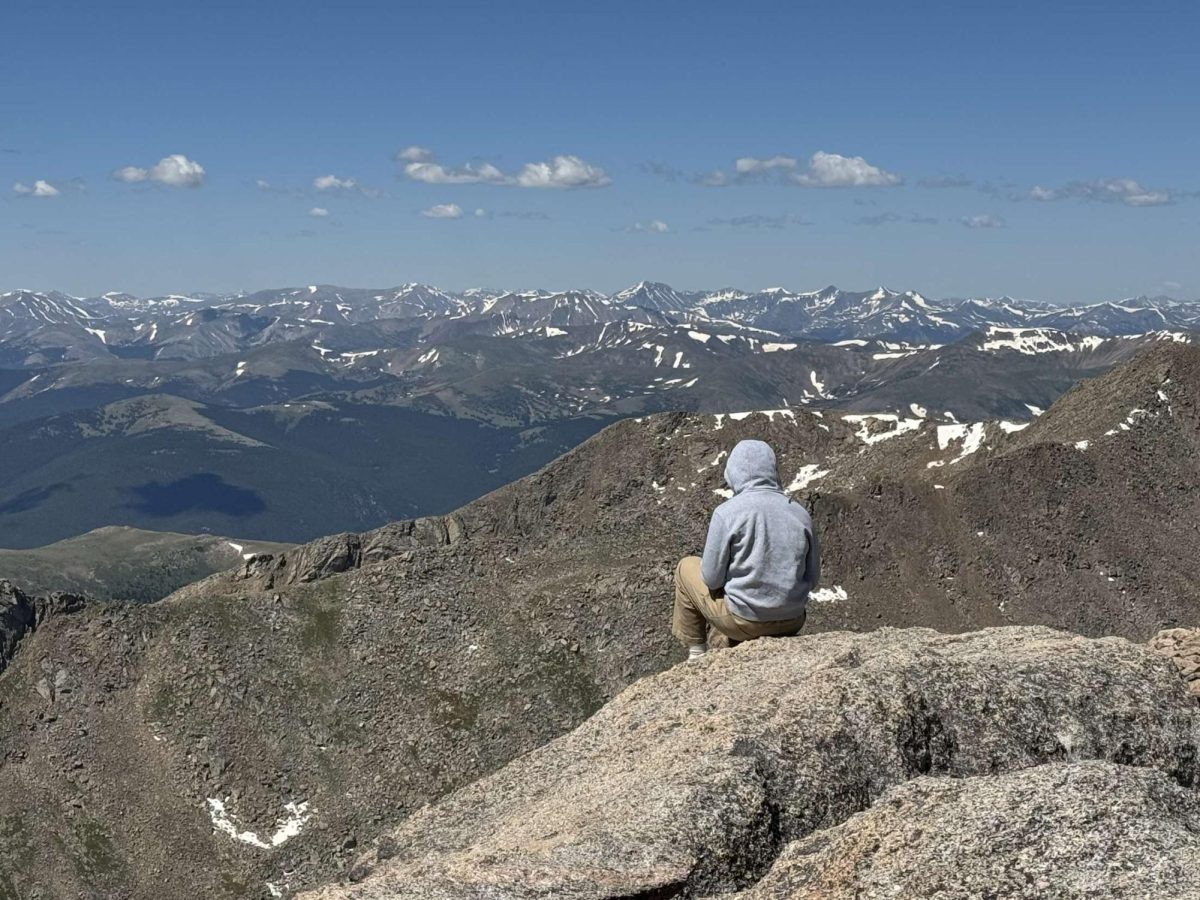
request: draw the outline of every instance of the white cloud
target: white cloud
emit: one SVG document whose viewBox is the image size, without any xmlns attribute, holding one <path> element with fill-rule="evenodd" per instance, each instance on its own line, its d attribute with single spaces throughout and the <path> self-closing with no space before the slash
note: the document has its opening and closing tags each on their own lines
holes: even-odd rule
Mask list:
<svg viewBox="0 0 1200 900">
<path fill-rule="evenodd" d="M 313 187 L 319 191 L 329 191 L 333 190 L 352 191 L 358 189 L 358 184 L 355 178 L 349 177 L 343 178 L 332 174 L 315 177 L 313 183 Z"/>
<path fill-rule="evenodd" d="M 377 199 L 385 195 L 381 190 L 366 186 L 353 177 L 344 177 L 332 174 L 315 177 L 312 182 L 312 187 L 319 192 L 332 192 L 355 193 L 367 198 Z"/>
<path fill-rule="evenodd" d="M 535 211 L 496 210 L 481 208 L 476 208 L 473 213 L 475 217 L 489 220 L 498 219 L 514 219 L 531 221 L 536 220 L 548 220 L 549 216 L 545 212 Z"/>
<path fill-rule="evenodd" d="M 1136 207 L 1166 205 L 1172 202 L 1170 194 L 1162 191 L 1140 191 L 1133 193 L 1122 195 L 1122 202 L 1127 205 Z"/>
<path fill-rule="evenodd" d="M 819 151 L 810 158 L 808 171 L 788 174 L 788 179 L 801 186 L 820 187 L 858 187 L 891 186 L 901 184 L 903 179 L 896 175 L 870 164 L 862 157 L 850 157 Z"/>
<path fill-rule="evenodd" d="M 735 159 L 733 174 L 719 170 L 691 177 L 694 183 L 709 186 L 724 186 L 735 182 L 758 181 L 773 179 L 783 183 L 806 187 L 877 187 L 903 184 L 902 177 L 870 164 L 862 157 L 850 157 L 819 151 L 812 155 L 806 164 L 793 157 L 780 155 L 764 158 L 746 156 Z"/>
<path fill-rule="evenodd" d="M 430 162 L 433 158 L 433 153 L 430 149 L 412 145 L 400 151 L 396 154 L 396 159 L 405 162 Z"/>
<path fill-rule="evenodd" d="M 463 217 L 463 210 L 456 204 L 451 203 L 449 204 L 436 204 L 420 212 L 421 215 L 428 218 L 449 219 L 455 219 Z"/>
<path fill-rule="evenodd" d="M 1150 206 L 1171 203 L 1171 195 L 1166 191 L 1145 189 L 1134 179 L 1101 179 L 1085 186 L 1086 195 L 1095 199 L 1119 202 L 1132 206 Z"/>
<path fill-rule="evenodd" d="M 132 166 L 128 166 L 115 170 L 112 174 L 112 179 L 130 183 L 134 183 L 146 181 L 149 177 L 149 173 L 148 169 Z"/>
<path fill-rule="evenodd" d="M 1147 189 L 1134 179 L 1121 178 L 1117 179 L 1098 179 L 1091 181 L 1073 181 L 1056 190 L 1038 185 L 1031 189 L 1028 196 L 1033 200 L 1048 201 L 1075 198 L 1122 204 L 1135 207 L 1153 206 L 1171 204 L 1174 199 L 1171 191 L 1166 189 Z"/>
<path fill-rule="evenodd" d="M 201 164 L 181 154 L 173 154 L 163 158 L 151 168 L 128 166 L 118 169 L 111 174 L 114 179 L 128 183 L 152 182 L 172 187 L 193 188 L 203 185 L 206 177 L 206 171 Z"/>
<path fill-rule="evenodd" d="M 560 155 L 547 162 L 526 163 L 516 177 L 516 183 L 522 187 L 567 189 L 604 186 L 610 184 L 611 180 L 602 168 L 594 167 L 575 155 Z"/>
<path fill-rule="evenodd" d="M 775 169 L 794 170 L 798 167 L 798 162 L 795 158 L 779 155 L 766 159 L 759 159 L 751 157 L 740 157 L 735 162 L 735 170 L 740 175 L 764 173 Z"/>
<path fill-rule="evenodd" d="M 396 158 L 405 163 L 403 172 L 409 179 L 431 184 L 483 184 L 506 185 L 527 188 L 547 188 L 568 189 L 605 186 L 612 181 L 603 169 L 589 164 L 576 155 L 559 155 L 546 162 L 527 163 L 514 175 L 508 175 L 489 162 L 467 163 L 458 167 L 450 167 L 436 161 L 433 152 L 425 148 L 413 146 L 401 151 Z"/>
<path fill-rule="evenodd" d="M 631 232 L 666 233 L 670 231 L 669 226 L 663 220 L 654 219 L 644 223 L 638 222 L 624 229 Z"/>
<path fill-rule="evenodd" d="M 48 198 L 60 196 L 60 190 L 52 184 L 44 180 L 38 179 L 31 186 L 20 182 L 14 183 L 12 187 L 13 192 L 20 195 L 41 198 Z"/>
<path fill-rule="evenodd" d="M 731 183 L 731 179 L 729 175 L 723 171 L 719 170 L 714 170 L 707 173 L 703 173 L 693 176 L 690 180 L 694 183 L 704 186 L 713 187 L 724 187 Z"/>
<path fill-rule="evenodd" d="M 999 228 L 1004 226 L 1004 218 L 991 214 L 978 214 L 980 215 L 965 216 L 960 219 L 961 224 L 967 228 L 976 229 L 984 229 Z"/>
<path fill-rule="evenodd" d="M 330 214 L 328 208 L 318 207 L 313 207 L 309 212 L 309 216 L 321 218 L 328 217 Z"/>
<path fill-rule="evenodd" d="M 480 183 L 503 184 L 511 182 L 499 169 L 489 163 L 473 164 L 469 163 L 459 168 L 449 168 L 438 163 L 427 160 L 408 162 L 404 168 L 405 174 L 411 179 L 431 184 L 465 184 Z"/>
</svg>

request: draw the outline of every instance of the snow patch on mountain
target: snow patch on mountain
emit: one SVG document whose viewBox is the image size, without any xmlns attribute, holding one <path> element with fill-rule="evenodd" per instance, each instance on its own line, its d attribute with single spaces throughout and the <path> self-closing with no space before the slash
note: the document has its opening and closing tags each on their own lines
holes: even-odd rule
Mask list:
<svg viewBox="0 0 1200 900">
<path fill-rule="evenodd" d="M 901 418 L 898 414 L 886 413 L 842 415 L 843 422 L 859 426 L 855 434 L 864 443 L 869 445 L 893 438 L 919 429 L 925 420 L 918 418 Z"/>
<path fill-rule="evenodd" d="M 1043 328 L 1005 328 L 993 326 L 986 330 L 987 339 L 982 343 L 981 348 L 986 351 L 1012 350 L 1027 355 L 1052 352 L 1071 352 L 1095 350 L 1104 343 L 1104 339 L 1097 336 L 1078 336 Z"/>
<path fill-rule="evenodd" d="M 844 587 L 835 585 L 828 587 L 815 589 L 809 593 L 809 599 L 814 602 L 819 603 L 834 603 L 843 602 L 848 599 L 848 594 Z"/>
<path fill-rule="evenodd" d="M 784 490 L 790 493 L 800 490 L 829 474 L 831 470 L 820 470 L 819 464 L 813 463 L 802 466 L 794 478 Z"/>
<path fill-rule="evenodd" d="M 300 834 L 311 817 L 308 802 L 288 802 L 285 806 L 287 816 L 277 822 L 275 832 L 267 839 L 260 838 L 256 832 L 240 829 L 227 807 L 228 799 L 214 798 L 207 798 L 206 802 L 210 818 L 214 831 L 225 834 L 237 841 L 262 849 L 275 849 Z"/>
<path fill-rule="evenodd" d="M 967 424 L 937 425 L 937 441 L 939 450 L 947 450 L 953 443 L 961 441 L 961 445 L 959 455 L 948 462 L 952 465 L 956 464 L 977 451 L 982 447 L 986 433 L 986 424 L 981 422 Z M 937 460 L 926 464 L 929 468 L 945 465 L 947 461 Z"/>
</svg>

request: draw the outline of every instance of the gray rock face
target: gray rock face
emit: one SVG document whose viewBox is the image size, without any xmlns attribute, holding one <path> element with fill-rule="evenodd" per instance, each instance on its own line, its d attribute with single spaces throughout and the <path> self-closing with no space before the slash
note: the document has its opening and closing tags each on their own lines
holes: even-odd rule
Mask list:
<svg viewBox="0 0 1200 900">
<path fill-rule="evenodd" d="M 1200 696 L 1200 629 L 1191 629 L 1178 628 L 1161 631 L 1148 643 L 1152 650 L 1167 656 L 1173 660 L 1192 693 Z"/>
<path fill-rule="evenodd" d="M 994 776 L 1049 762 L 1101 760 L 1156 770 L 1128 789 L 1147 795 L 1140 816 L 1149 816 L 1152 788 L 1164 796 L 1169 782 L 1190 786 L 1197 777 L 1200 712 L 1169 659 L 1120 639 L 1091 640 L 1037 627 L 992 629 L 956 637 L 918 629 L 763 640 L 679 666 L 632 686 L 576 730 L 414 815 L 352 871 L 363 883 L 311 894 L 324 900 L 480 900 L 695 897 L 750 887 L 766 874 L 787 844 L 830 829 L 873 806 L 892 789 L 920 776 Z M 1013 793 L 1023 776 L 1016 774 L 990 791 Z M 929 841 L 941 826 L 931 819 Z"/>
<path fill-rule="evenodd" d="M 453 545 L 463 536 L 463 523 L 457 515 L 427 517 L 393 523 L 363 534 L 347 533 L 325 537 L 282 554 L 261 554 L 246 562 L 240 577 L 256 582 L 256 586 L 264 589 L 315 581 L 418 550 Z"/>
<path fill-rule="evenodd" d="M 921 778 L 892 789 L 870 809 L 839 825 L 790 844 L 770 871 L 754 888 L 735 895 L 736 900 L 870 900 L 874 898 L 935 898 L 953 900 L 992 897 L 1061 900 L 1098 897 L 1137 900 L 1173 900 L 1200 897 L 1200 799 L 1194 789 L 1182 787 L 1160 771 L 1096 762 L 1049 764 L 1006 775 L 960 779 Z"/>
<path fill-rule="evenodd" d="M 4 669 L 21 639 L 34 628 L 35 621 L 35 610 L 33 605 L 24 594 L 15 588 L 8 581 L 1 581 L 0 586 L 0 672 Z"/>
<path fill-rule="evenodd" d="M 79 611 L 87 601 L 78 595 L 55 593 L 45 597 L 30 597 L 6 580 L 0 580 L 0 674 L 4 671 L 21 641 L 32 632 L 49 616 Z"/>
</svg>

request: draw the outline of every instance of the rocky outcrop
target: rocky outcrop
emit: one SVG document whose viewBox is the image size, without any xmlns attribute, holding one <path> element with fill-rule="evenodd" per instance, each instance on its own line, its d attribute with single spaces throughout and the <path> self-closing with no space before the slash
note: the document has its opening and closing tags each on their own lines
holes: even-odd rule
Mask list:
<svg viewBox="0 0 1200 900">
<path fill-rule="evenodd" d="M 484 897 L 508 900 L 695 897 L 749 888 L 765 876 L 790 842 L 849 834 L 855 813 L 889 815 L 880 798 L 934 795 L 950 810 L 956 794 L 938 778 L 997 780 L 995 785 L 958 782 L 960 792 L 975 790 L 1018 808 L 1023 770 L 1046 763 L 1101 759 L 1121 766 L 1093 770 L 1092 795 L 1127 770 L 1136 776 L 1121 796 L 1144 798 L 1128 820 L 1094 824 L 1115 834 L 1172 797 L 1170 784 L 1189 786 L 1197 779 L 1200 711 L 1168 659 L 1121 639 L 1090 640 L 1043 628 L 1001 628 L 954 637 L 918 628 L 757 641 L 641 680 L 573 732 L 417 813 L 363 858 L 351 874 L 362 882 L 310 895 L 321 900 L 464 900 Z M 1176 829 L 1167 866 L 1186 862 L 1194 844 L 1180 835 L 1195 807 L 1182 806 L 1173 820 Z M 1031 782 L 1030 795 L 1064 804 L 1071 789 L 1045 775 L 1045 783 Z M 1065 807 L 1060 818 L 1079 827 L 1062 835 L 1064 854 L 1088 823 Z M 826 873 L 852 886 L 857 870 Z M 939 841 L 937 819 L 929 821 L 927 841 Z M 960 827 L 982 833 L 987 822 L 968 823 Z M 894 788 L 928 775 L 907 793 Z"/>
<path fill-rule="evenodd" d="M 402 556 L 415 550 L 449 546 L 460 540 L 464 532 L 462 519 L 455 515 L 427 517 L 393 523 L 366 533 L 346 533 L 322 538 L 281 554 L 261 554 L 247 561 L 241 573 L 241 578 L 255 580 L 264 589 L 315 581 L 375 563 Z"/>
<path fill-rule="evenodd" d="M 48 617 L 54 615 L 75 612 L 83 608 L 86 602 L 85 598 L 72 594 L 56 593 L 46 597 L 30 597 L 6 580 L 0 580 L 0 672 L 4 671 L 17 649 L 19 643 Z"/>
<path fill-rule="evenodd" d="M 1158 771 L 1092 761 L 1072 764 L 1049 764 L 1006 775 L 954 779 L 920 778 L 889 791 L 868 810 L 841 824 L 788 845 L 768 874 L 754 887 L 730 900 L 863 900 L 867 898 L 938 898 L 942 900 L 972 900 L 976 898 L 1097 898 L 1137 900 L 1171 900 L 1200 897 L 1200 795 Z"/>
<path fill-rule="evenodd" d="M 1200 629 L 1190 629 L 1178 628 L 1162 631 L 1148 642 L 1151 649 L 1169 657 L 1174 661 L 1191 692 L 1200 697 Z"/>
</svg>

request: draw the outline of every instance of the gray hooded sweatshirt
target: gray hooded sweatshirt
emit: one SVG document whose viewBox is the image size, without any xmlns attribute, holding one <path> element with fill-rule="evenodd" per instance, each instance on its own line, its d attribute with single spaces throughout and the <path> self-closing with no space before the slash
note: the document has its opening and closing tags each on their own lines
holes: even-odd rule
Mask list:
<svg viewBox="0 0 1200 900">
<path fill-rule="evenodd" d="M 735 495 L 713 511 L 702 559 L 701 574 L 710 591 L 724 590 L 727 605 L 732 613 L 753 621 L 777 621 L 799 618 L 805 610 L 809 593 L 818 583 L 820 571 L 819 547 L 808 511 L 781 490 L 774 451 L 767 443 L 755 440 L 742 440 L 731 451 L 725 469 L 725 480 Z"/>
</svg>

